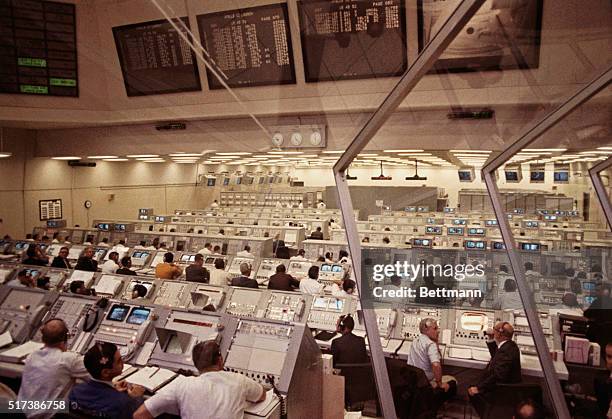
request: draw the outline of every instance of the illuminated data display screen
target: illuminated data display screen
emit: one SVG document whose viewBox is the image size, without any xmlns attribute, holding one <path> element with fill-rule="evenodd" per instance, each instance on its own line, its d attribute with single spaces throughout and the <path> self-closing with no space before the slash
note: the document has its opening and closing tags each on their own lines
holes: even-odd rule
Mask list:
<svg viewBox="0 0 612 419">
<path fill-rule="evenodd" d="M 78 97 L 77 53 L 76 46 L 76 20 L 75 5 L 71 4 L 46 1 L 26 0 L 13 1 L 7 0 L 0 0 L 0 93 L 30 94 Z"/>
<path fill-rule="evenodd" d="M 404 2 L 399 0 L 376 1 L 372 0 L 341 0 L 337 1 L 317 0 L 305 0 L 298 2 L 300 26 L 306 81 L 311 82 L 396 76 L 403 74 L 407 67 L 406 31 Z"/>
<path fill-rule="evenodd" d="M 286 4 L 273 4 L 264 6 L 213 13 L 197 16 L 198 25 L 202 44 L 211 56 L 221 77 L 230 87 L 243 87 L 269 85 L 292 84 L 296 82 L 290 36 L 288 13 Z M 213 73 L 207 68 L 207 77 L 210 89 L 222 89 L 222 85 Z"/>
<path fill-rule="evenodd" d="M 508 69 L 519 69 L 537 68 L 539 64 L 539 52 L 543 0 L 502 2 L 487 0 L 446 49 L 434 65 L 435 71 L 474 71 Z M 459 4 L 458 0 L 418 0 L 419 49 L 422 50 L 439 30 L 448 15 Z"/>
<path fill-rule="evenodd" d="M 201 86 L 195 56 L 187 43 L 167 20 L 159 20 L 112 28 L 126 89 L 127 96 L 136 96 L 193 91 L 201 91 Z M 182 17 L 181 21 L 189 28 L 187 17 Z M 181 26 L 181 22 L 175 21 L 176 25 Z"/>
</svg>

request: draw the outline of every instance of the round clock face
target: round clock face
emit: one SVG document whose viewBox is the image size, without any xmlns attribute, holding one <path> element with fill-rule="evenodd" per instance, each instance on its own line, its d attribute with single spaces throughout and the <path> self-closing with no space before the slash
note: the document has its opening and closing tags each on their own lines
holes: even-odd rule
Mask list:
<svg viewBox="0 0 612 419">
<path fill-rule="evenodd" d="M 272 141 L 275 146 L 280 146 L 284 142 L 284 138 L 282 134 L 281 133 L 277 133 L 272 137 Z"/>
<path fill-rule="evenodd" d="M 294 146 L 298 146 L 301 145 L 303 138 L 301 134 L 297 132 L 296 132 L 291 135 L 291 142 Z"/>
<path fill-rule="evenodd" d="M 84 207 L 88 209 L 91 208 L 92 204 L 92 202 L 88 200 L 87 199 L 84 203 Z"/>
<path fill-rule="evenodd" d="M 316 131 L 310 135 L 310 141 L 311 145 L 316 146 L 320 145 L 322 141 L 322 137 L 320 132 Z"/>
</svg>

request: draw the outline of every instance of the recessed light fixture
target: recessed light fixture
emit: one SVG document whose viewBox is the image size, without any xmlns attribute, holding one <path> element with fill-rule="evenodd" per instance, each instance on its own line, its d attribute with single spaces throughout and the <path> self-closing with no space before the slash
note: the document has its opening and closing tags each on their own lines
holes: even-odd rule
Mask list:
<svg viewBox="0 0 612 419">
<path fill-rule="evenodd" d="M 200 157 L 203 155 L 200 153 L 173 153 L 168 155 L 171 157 Z"/>
<path fill-rule="evenodd" d="M 109 159 L 103 159 L 103 161 L 116 162 L 122 162 L 129 161 L 129 159 L 125 158 L 113 158 Z"/>
<path fill-rule="evenodd" d="M 80 157 L 72 156 L 61 156 L 57 157 L 52 157 L 53 160 L 80 160 Z"/>
<path fill-rule="evenodd" d="M 450 150 L 451 153 L 484 153 L 488 154 L 492 152 L 488 150 Z"/>
<path fill-rule="evenodd" d="M 111 159 L 118 158 L 118 156 L 110 155 L 102 155 L 98 156 L 89 156 L 86 158 L 91 159 Z"/>
<path fill-rule="evenodd" d="M 567 148 L 540 148 L 542 149 L 536 148 L 527 148 L 523 150 L 529 152 L 563 152 L 567 150 Z"/>
<path fill-rule="evenodd" d="M 268 154 L 277 155 L 299 155 L 304 154 L 303 152 L 293 151 L 269 151 Z"/>
<path fill-rule="evenodd" d="M 386 149 L 388 150 L 383 150 L 383 152 L 390 153 L 417 153 L 425 151 L 421 149 Z"/>
<path fill-rule="evenodd" d="M 165 159 L 161 158 L 138 158 L 135 160 L 146 162 L 165 162 Z"/>
<path fill-rule="evenodd" d="M 216 153 L 216 155 L 221 156 L 241 156 L 250 155 L 253 153 L 247 152 L 218 152 L 220 153 Z"/>
<path fill-rule="evenodd" d="M 140 155 L 128 155 L 125 157 L 132 158 L 155 158 L 160 156 L 157 154 L 142 154 Z"/>
</svg>

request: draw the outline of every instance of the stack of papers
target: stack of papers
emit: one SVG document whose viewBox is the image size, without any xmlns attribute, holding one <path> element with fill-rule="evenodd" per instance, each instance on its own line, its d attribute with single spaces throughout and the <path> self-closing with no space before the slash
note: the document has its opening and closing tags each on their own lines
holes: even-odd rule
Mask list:
<svg viewBox="0 0 612 419">
<path fill-rule="evenodd" d="M 267 417 L 277 405 L 279 401 L 278 397 L 273 393 L 273 390 L 267 391 L 265 400 L 261 402 L 257 403 L 249 403 L 244 412 L 250 414 L 262 417 Z"/>
<path fill-rule="evenodd" d="M 127 377 L 126 380 L 128 383 L 140 385 L 149 391 L 154 392 L 169 382 L 178 375 L 173 371 L 157 367 L 144 367 L 137 372 Z"/>
<path fill-rule="evenodd" d="M 17 346 L 0 353 L 0 361 L 12 362 L 16 363 L 24 360 L 28 355 L 37 350 L 42 348 L 44 344 L 39 342 L 29 341 L 25 343 Z"/>
<path fill-rule="evenodd" d="M 113 296 L 118 292 L 122 284 L 122 280 L 120 278 L 109 275 L 103 275 L 99 281 L 94 287 L 97 294 Z"/>
<path fill-rule="evenodd" d="M 65 282 L 65 286 L 69 285 L 72 281 L 76 281 L 79 280 L 84 281 L 85 287 L 88 288 L 90 287 L 92 282 L 93 282 L 94 272 L 84 271 L 78 270 L 74 270 L 70 278 Z"/>
</svg>

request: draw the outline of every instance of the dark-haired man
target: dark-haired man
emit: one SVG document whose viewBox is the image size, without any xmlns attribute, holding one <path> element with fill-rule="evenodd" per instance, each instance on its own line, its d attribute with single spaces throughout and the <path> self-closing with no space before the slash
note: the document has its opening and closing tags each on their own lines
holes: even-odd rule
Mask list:
<svg viewBox="0 0 612 419">
<path fill-rule="evenodd" d="M 250 278 L 251 272 L 251 266 L 248 262 L 244 262 L 240 264 L 240 269 L 241 275 L 232 279 L 231 284 L 233 286 L 239 287 L 256 288 L 259 286 L 256 280 Z"/>
<path fill-rule="evenodd" d="M 77 263 L 74 270 L 80 270 L 84 271 L 97 272 L 98 264 L 96 260 L 93 260 L 94 251 L 93 247 L 88 247 L 84 249 L 84 250 L 82 255 L 78 258 Z"/>
<path fill-rule="evenodd" d="M 284 264 L 279 264 L 276 268 L 276 273 L 269 278 L 268 287 L 269 289 L 285 291 L 295 291 L 299 286 L 299 281 L 294 278 L 290 275 L 286 273 L 286 268 Z"/>
<path fill-rule="evenodd" d="M 69 336 L 69 331 L 64 321 L 60 319 L 50 319 L 40 329 L 44 346 L 38 350 L 29 355 L 25 362 L 21 385 L 18 396 L 18 401 L 39 400 L 61 400 L 72 386 L 75 379 L 87 379 L 89 375 L 83 363 L 83 356 L 67 350 L 67 343 Z M 25 410 L 26 417 L 47 418 L 53 417 L 53 412 L 47 412 L 40 410 Z"/>
<path fill-rule="evenodd" d="M 136 272 L 130 269 L 132 265 L 132 261 L 130 256 L 124 256 L 121 260 L 121 266 L 118 270 L 117 268 L 116 274 L 133 276 L 137 275 Z"/>
<path fill-rule="evenodd" d="M 223 358 L 218 344 L 213 341 L 199 342 L 192 350 L 192 358 L 195 366 L 199 372 L 199 377 L 186 377 L 180 376 L 149 399 L 134 414 L 134 419 L 150 419 L 165 413 L 178 414 L 185 419 L 198 419 L 204 417 L 211 419 L 240 419 L 244 417 L 244 411 L 247 406 L 247 402 L 260 402 L 266 398 L 266 391 L 264 387 L 246 376 L 232 372 L 223 371 Z"/>
<path fill-rule="evenodd" d="M 72 269 L 71 265 L 68 259 L 69 251 L 68 247 L 61 247 L 58 256 L 55 257 L 52 262 L 51 267 L 55 268 L 68 269 Z"/>
<path fill-rule="evenodd" d="M 164 254 L 163 263 L 158 264 L 155 269 L 156 277 L 162 279 L 175 279 L 181 276 L 182 272 L 181 268 L 173 263 L 174 259 L 174 253 L 168 252 Z"/>
<path fill-rule="evenodd" d="M 185 270 L 186 281 L 193 282 L 205 283 L 209 283 L 210 279 L 210 275 L 208 270 L 203 267 L 204 262 L 204 258 L 202 254 L 198 253 L 194 257 L 194 263 L 188 266 Z"/>
<path fill-rule="evenodd" d="M 89 381 L 75 386 L 69 394 L 70 409 L 90 415 L 126 419 L 130 418 L 143 401 L 144 388 L 137 385 L 128 385 L 124 380 L 113 384 L 113 379 L 121 374 L 123 370 L 123 361 L 116 345 L 107 342 L 97 343 L 88 350 L 83 358 L 84 365 L 91 376 Z"/>
</svg>

